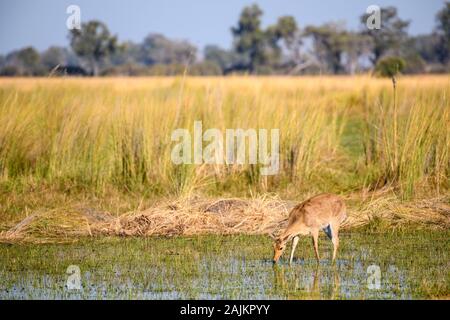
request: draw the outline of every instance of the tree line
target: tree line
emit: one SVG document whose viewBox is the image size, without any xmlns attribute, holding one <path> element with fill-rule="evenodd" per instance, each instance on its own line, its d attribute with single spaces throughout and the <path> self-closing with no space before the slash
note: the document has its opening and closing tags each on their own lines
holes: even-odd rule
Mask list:
<svg viewBox="0 0 450 320">
<path fill-rule="evenodd" d="M 395 7 L 381 8 L 381 28 L 370 30 L 366 25 L 368 14 L 361 15 L 360 20 L 361 25 L 358 31 L 348 30 L 343 23 L 332 22 L 317 26 L 306 26 L 301 29 L 294 16 L 282 16 L 273 24 L 263 28 L 261 21 L 264 12 L 256 4 L 243 8 L 236 25 L 231 28 L 233 39 L 231 49 L 226 49 L 213 45 L 207 45 L 200 56 L 199 48 L 188 42 L 170 39 L 161 34 L 151 33 L 139 43 L 128 41 L 120 42 L 117 37 L 111 33 L 106 25 L 99 21 L 90 21 L 81 25 L 81 29 L 73 29 L 69 33 L 70 48 L 52 46 L 43 52 L 39 52 L 31 46 L 11 52 L 5 56 L 0 56 L 0 76 L 84 75 L 126 75 L 130 76 L 147 75 L 175 75 L 187 72 L 192 75 L 222 75 L 238 73 L 253 74 L 287 74 L 291 75 L 310 74 L 353 74 L 392 68 L 392 63 L 404 73 L 444 73 L 450 71 L 450 2 L 446 2 L 441 10 L 437 13 L 434 30 L 429 34 L 414 36 L 407 34 L 410 21 L 401 19 Z"/>
</svg>

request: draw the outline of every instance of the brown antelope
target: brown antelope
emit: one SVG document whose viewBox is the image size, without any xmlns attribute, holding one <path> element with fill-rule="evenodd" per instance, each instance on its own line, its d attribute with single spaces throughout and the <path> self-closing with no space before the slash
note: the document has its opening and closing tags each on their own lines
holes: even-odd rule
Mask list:
<svg viewBox="0 0 450 320">
<path fill-rule="evenodd" d="M 322 229 L 331 240 L 333 244 L 333 262 L 334 262 L 339 244 L 339 238 L 338 233 L 340 225 L 346 218 L 346 207 L 344 202 L 339 196 L 332 194 L 319 194 L 299 204 L 292 209 L 289 215 L 287 227 L 275 241 L 274 246 L 274 254 L 273 263 L 277 262 L 285 249 L 287 242 L 292 239 L 292 249 L 289 262 L 292 263 L 294 253 L 299 239 L 299 235 L 306 235 L 310 234 L 312 236 L 315 255 L 319 263 L 318 238 L 320 229 Z"/>
</svg>

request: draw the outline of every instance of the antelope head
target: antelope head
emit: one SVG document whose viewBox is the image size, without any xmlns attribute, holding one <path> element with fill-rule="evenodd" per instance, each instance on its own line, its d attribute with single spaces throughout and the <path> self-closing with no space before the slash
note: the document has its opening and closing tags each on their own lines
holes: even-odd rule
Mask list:
<svg viewBox="0 0 450 320">
<path fill-rule="evenodd" d="M 286 244 L 289 239 L 289 235 L 282 235 L 277 238 L 276 238 L 272 235 L 273 240 L 274 238 L 274 243 L 273 245 L 274 249 L 274 253 L 273 262 L 274 264 L 278 262 L 279 259 L 284 251 L 286 247 Z"/>
</svg>

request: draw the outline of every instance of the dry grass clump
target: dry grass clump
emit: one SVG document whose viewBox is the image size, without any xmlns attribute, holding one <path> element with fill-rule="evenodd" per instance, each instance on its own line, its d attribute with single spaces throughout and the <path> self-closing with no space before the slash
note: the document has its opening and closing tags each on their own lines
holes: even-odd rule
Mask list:
<svg viewBox="0 0 450 320">
<path fill-rule="evenodd" d="M 363 202 L 356 208 L 352 209 L 348 219 L 343 227 L 350 227 L 354 228 L 363 226 L 373 221 L 379 221 L 385 223 L 389 228 L 394 228 L 409 224 L 417 226 L 447 229 L 450 228 L 450 209 L 448 197 L 441 197 L 430 199 L 423 199 L 405 202 L 393 195 L 374 199 L 370 201 Z"/>
<path fill-rule="evenodd" d="M 285 226 L 290 209 L 294 206 L 295 202 L 281 200 L 275 197 L 267 196 L 253 199 L 210 199 L 188 198 L 162 202 L 142 211 L 134 211 L 115 217 L 108 213 L 91 211 L 85 209 L 55 210 L 34 213 L 9 230 L 0 233 L 0 242 L 25 242 L 38 243 L 75 241 L 81 237 L 92 236 L 185 236 L 205 234 L 262 234 L 277 233 Z M 384 221 L 384 226 L 394 228 L 405 225 L 414 224 L 435 228 L 450 228 L 450 209 L 448 197 L 405 202 L 393 195 L 386 195 L 363 201 L 349 207 L 348 216 L 343 228 L 347 230 L 364 226 L 374 221 Z"/>
<path fill-rule="evenodd" d="M 91 235 L 89 220 L 82 214 L 75 212 L 68 212 L 56 210 L 52 210 L 47 212 L 37 212 L 29 216 L 8 231 L 0 233 L 0 241 L 5 242 L 23 242 L 38 243 L 61 242 L 74 241 L 78 237 Z"/>
<path fill-rule="evenodd" d="M 238 233 L 251 234 L 262 234 L 269 233 L 279 228 L 287 218 L 289 204 L 278 199 L 260 198 L 246 201 L 238 199 L 202 200 L 180 200 L 169 204 L 147 209 L 141 212 L 131 213 L 121 217 L 101 230 L 109 234 L 130 235 L 169 235 L 222 234 L 234 234 Z"/>
</svg>

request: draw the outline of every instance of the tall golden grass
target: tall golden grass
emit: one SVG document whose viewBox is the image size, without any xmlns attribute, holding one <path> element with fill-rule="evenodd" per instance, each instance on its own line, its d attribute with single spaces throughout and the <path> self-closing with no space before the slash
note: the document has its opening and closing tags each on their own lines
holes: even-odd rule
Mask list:
<svg viewBox="0 0 450 320">
<path fill-rule="evenodd" d="M 291 77 L 170 78 L 40 79 L 0 79 L 0 173 L 2 183 L 24 182 L 59 184 L 88 188 L 100 193 L 110 187 L 127 189 L 142 188 L 155 194 L 183 195 L 201 192 L 215 195 L 224 193 L 241 196 L 259 192 L 282 192 L 291 198 L 304 191 L 327 191 L 344 192 L 390 185 L 396 187 L 401 194 L 410 198 L 418 189 L 439 194 L 448 191 L 450 134 L 449 127 L 449 77 L 439 76 L 403 77 L 398 80 L 397 97 L 398 110 L 394 117 L 391 80 L 357 77 Z M 185 128 L 192 131 L 195 120 L 202 120 L 204 129 L 253 128 L 280 129 L 280 174 L 263 178 L 253 165 L 174 165 L 169 156 L 174 145 L 170 138 L 174 128 Z"/>
</svg>

